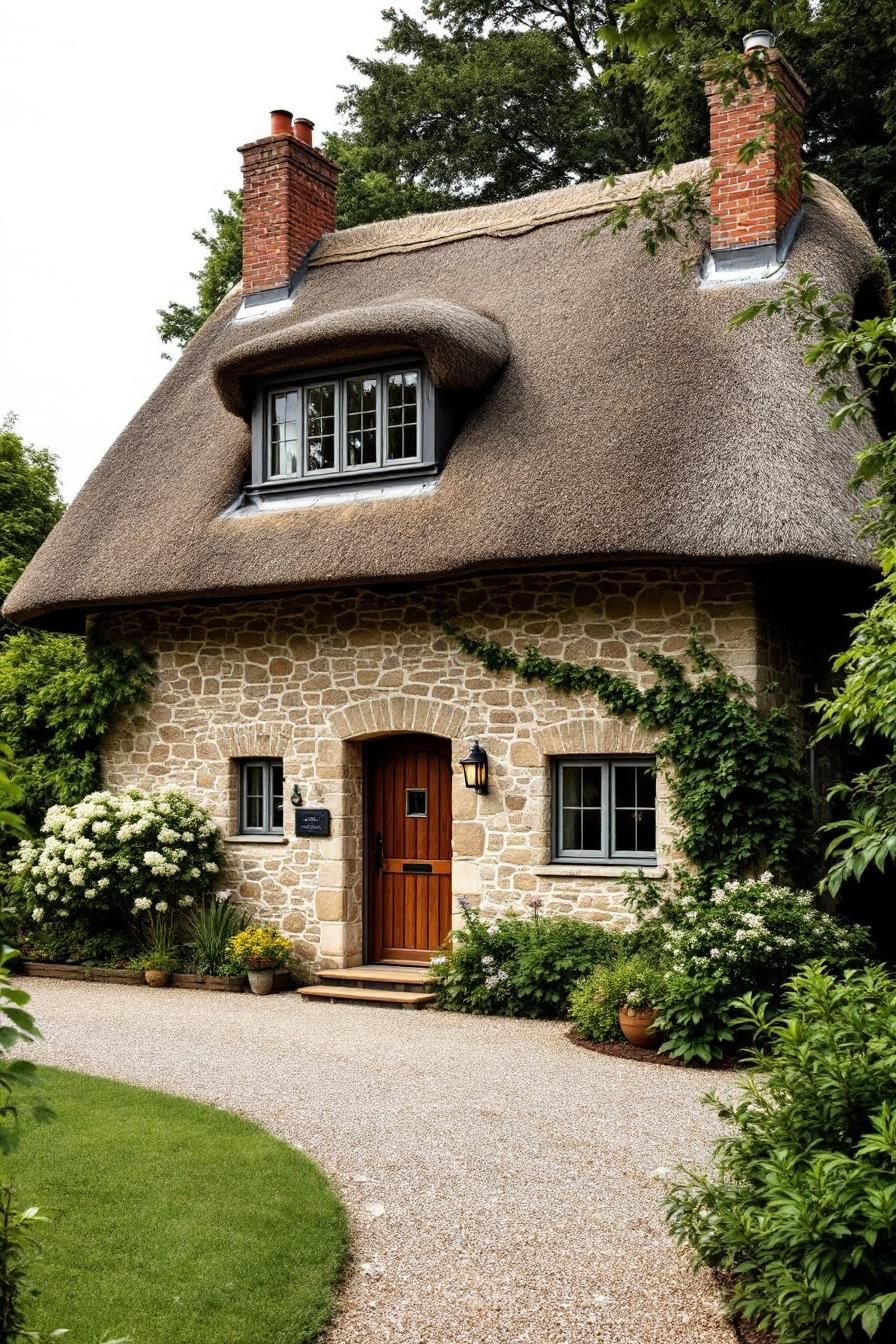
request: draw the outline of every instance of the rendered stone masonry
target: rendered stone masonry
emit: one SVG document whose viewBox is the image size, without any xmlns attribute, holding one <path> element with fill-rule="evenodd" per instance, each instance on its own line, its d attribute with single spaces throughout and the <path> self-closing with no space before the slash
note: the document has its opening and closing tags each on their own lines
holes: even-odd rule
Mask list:
<svg viewBox="0 0 896 1344">
<path fill-rule="evenodd" d="M 650 752 L 654 740 L 636 726 L 603 715 L 594 697 L 565 696 L 541 684 L 523 685 L 508 674 L 492 675 L 459 651 L 437 626 L 440 613 L 468 631 L 503 641 L 521 652 L 531 642 L 547 655 L 601 664 L 650 684 L 638 649 L 681 655 L 694 628 L 737 674 L 761 686 L 769 641 L 757 630 L 753 584 L 749 571 L 717 567 L 649 567 L 501 576 L 421 587 L 305 593 L 256 601 L 143 608 L 96 618 L 104 637 L 137 641 L 156 655 L 158 677 L 149 703 L 126 714 L 108 737 L 102 754 L 108 787 L 179 788 L 209 808 L 229 838 L 237 831 L 237 761 L 244 756 L 283 756 L 287 798 L 285 837 L 228 841 L 226 883 L 255 914 L 280 926 L 304 956 L 329 966 L 358 963 L 362 956 L 362 742 L 389 732 L 429 733 L 450 738 L 455 769 L 453 804 L 453 890 L 489 912 L 524 908 L 527 898 L 539 894 L 548 910 L 599 920 L 625 920 L 618 869 L 550 865 L 550 759 L 556 755 Z M 331 809 L 334 833 L 327 839 L 294 837 L 287 795 L 298 782 L 306 804 Z M 457 762 L 476 736 L 487 750 L 490 764 L 489 794 L 480 797 L 465 788 Z M 658 780 L 658 881 L 674 861 L 665 782 Z"/>
</svg>

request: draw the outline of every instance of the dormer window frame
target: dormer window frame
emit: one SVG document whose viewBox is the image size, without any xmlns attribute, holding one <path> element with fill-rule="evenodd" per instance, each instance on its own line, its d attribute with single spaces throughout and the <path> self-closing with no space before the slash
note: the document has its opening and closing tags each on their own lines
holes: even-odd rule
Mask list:
<svg viewBox="0 0 896 1344">
<path fill-rule="evenodd" d="M 449 400 L 437 392 L 419 354 L 408 354 L 305 369 L 259 381 L 253 402 L 251 482 L 245 487 L 247 494 L 263 496 L 318 490 L 338 485 L 372 483 L 436 474 L 456 420 Z M 388 378 L 399 374 L 416 376 L 416 451 L 413 457 L 390 460 L 387 455 L 388 417 Z M 349 384 L 365 378 L 376 381 L 376 462 L 348 463 L 349 408 Z M 333 400 L 334 465 L 309 469 L 308 390 L 329 386 L 336 388 Z M 293 455 L 297 471 L 273 475 L 270 469 L 275 398 L 291 394 L 296 397 L 295 412 L 298 429 Z"/>
</svg>

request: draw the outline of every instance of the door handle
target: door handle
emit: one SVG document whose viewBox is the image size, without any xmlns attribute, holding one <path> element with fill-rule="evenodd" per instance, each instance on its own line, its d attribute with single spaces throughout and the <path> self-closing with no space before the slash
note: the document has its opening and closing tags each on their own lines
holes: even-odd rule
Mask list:
<svg viewBox="0 0 896 1344">
<path fill-rule="evenodd" d="M 374 865 L 377 872 L 383 868 L 384 856 L 384 845 L 382 832 L 377 831 L 375 836 L 374 857 Z"/>
</svg>

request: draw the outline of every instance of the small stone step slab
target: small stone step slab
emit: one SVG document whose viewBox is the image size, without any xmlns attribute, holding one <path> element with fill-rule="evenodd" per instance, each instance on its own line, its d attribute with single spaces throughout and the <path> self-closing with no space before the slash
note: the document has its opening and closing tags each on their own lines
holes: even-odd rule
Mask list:
<svg viewBox="0 0 896 1344">
<path fill-rule="evenodd" d="M 360 985 L 345 986 L 336 984 L 320 984 L 302 988 L 297 991 L 303 998 L 311 1000 L 341 1001 L 398 1006 L 403 1008 L 414 1009 L 422 1008 L 436 999 L 436 994 L 415 990 L 409 991 L 392 989 L 366 988 Z"/>
<path fill-rule="evenodd" d="M 429 967 L 424 965 L 403 967 L 395 965 L 369 964 L 336 970 L 323 970 L 317 973 L 321 981 L 333 982 L 366 983 L 396 985 L 422 985 L 426 983 L 429 973 Z"/>
</svg>

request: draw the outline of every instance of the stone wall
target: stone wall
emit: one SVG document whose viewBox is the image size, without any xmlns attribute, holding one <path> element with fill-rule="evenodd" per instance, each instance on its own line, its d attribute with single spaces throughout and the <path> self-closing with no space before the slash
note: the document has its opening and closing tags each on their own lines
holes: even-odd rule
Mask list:
<svg viewBox="0 0 896 1344">
<path fill-rule="evenodd" d="M 306 803 L 331 809 L 334 834 L 323 840 L 287 836 L 269 841 L 228 838 L 228 883 L 252 910 L 293 936 L 301 953 L 326 965 L 356 964 L 362 957 L 362 743 L 386 732 L 414 731 L 448 737 L 455 763 L 477 736 L 490 756 L 490 790 L 484 797 L 467 790 L 455 765 L 453 890 L 489 911 L 524 907 L 528 897 L 543 896 L 546 908 L 600 920 L 625 919 L 619 870 L 550 865 L 550 777 L 552 755 L 651 751 L 653 742 L 641 729 L 603 715 L 593 697 L 563 696 L 540 684 L 523 685 L 507 674 L 489 675 L 438 630 L 439 612 L 472 633 L 489 635 L 521 651 L 531 642 L 547 655 L 601 664 L 650 684 L 638 649 L 681 654 L 693 627 L 733 669 L 752 683 L 762 678 L 752 580 L 748 570 L 702 567 L 663 568 L 652 565 L 565 573 L 506 575 L 424 587 L 321 592 L 235 603 L 188 604 L 103 614 L 98 627 L 107 638 L 137 640 L 157 655 L 158 679 L 149 704 L 127 712 L 108 737 L 102 757 L 108 787 L 181 788 L 210 809 L 230 838 L 237 829 L 237 759 L 248 756 L 283 756 L 287 795 L 298 782 Z M 658 781 L 658 881 L 674 858 L 665 782 Z"/>
</svg>

